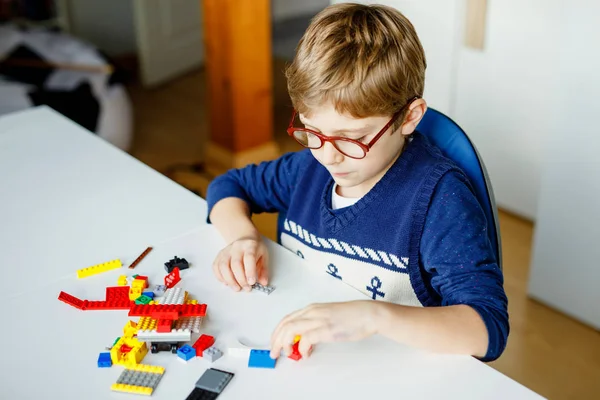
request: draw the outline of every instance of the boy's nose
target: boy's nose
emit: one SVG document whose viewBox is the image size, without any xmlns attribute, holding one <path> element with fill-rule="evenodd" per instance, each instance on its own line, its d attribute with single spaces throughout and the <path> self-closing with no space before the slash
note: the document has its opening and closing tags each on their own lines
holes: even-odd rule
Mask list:
<svg viewBox="0 0 600 400">
<path fill-rule="evenodd" d="M 343 159 L 343 154 L 340 153 L 331 142 L 325 142 L 322 149 L 323 155 L 322 162 L 326 165 L 330 165 L 340 163 Z"/>
</svg>

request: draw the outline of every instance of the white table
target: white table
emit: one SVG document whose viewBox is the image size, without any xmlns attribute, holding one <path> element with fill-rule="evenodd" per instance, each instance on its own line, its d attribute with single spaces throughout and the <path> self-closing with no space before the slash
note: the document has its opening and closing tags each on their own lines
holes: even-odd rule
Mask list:
<svg viewBox="0 0 600 400">
<path fill-rule="evenodd" d="M 270 241 L 274 291 L 269 297 L 260 293 L 236 293 L 217 283 L 209 266 L 223 243 L 213 226 L 204 224 L 206 209 L 205 202 L 47 109 L 39 109 L 0 119 L 0 180 L 3 191 L 9 182 L 11 196 L 0 197 L 2 225 L 0 245 L 5 281 L 18 280 L 9 288 L 0 336 L 3 346 L 0 362 L 0 399 L 32 399 L 45 398 L 78 399 L 136 398 L 132 395 L 110 392 L 123 367 L 117 366 L 107 369 L 96 368 L 97 357 L 121 332 L 128 319 L 126 311 L 80 311 L 56 300 L 61 289 L 82 299 L 103 299 L 105 287 L 115 285 L 118 274 L 143 274 L 156 284 L 164 277 L 163 263 L 176 255 L 186 258 L 193 266 L 183 272 L 181 286 L 209 308 L 202 331 L 217 338 L 216 345 L 224 351 L 241 336 L 259 346 L 268 344 L 270 333 L 282 316 L 311 302 L 342 301 L 363 298 L 361 293 L 321 272 L 314 271 L 303 260 Z M 185 399 L 204 370 L 212 366 L 237 374 L 218 399 L 284 399 L 329 398 L 356 399 L 377 398 L 538 399 L 535 393 L 470 357 L 436 355 L 399 345 L 379 336 L 361 342 L 319 345 L 310 358 L 297 362 L 281 357 L 274 370 L 248 369 L 246 360 L 226 355 L 212 365 L 199 357 L 186 364 L 170 353 L 148 354 L 142 363 L 165 366 L 166 372 L 152 398 L 159 399 Z M 75 269 L 113 258 L 132 259 L 150 243 L 156 247 L 135 270 L 121 269 L 77 281 Z M 18 168 L 5 168 L 18 160 Z"/>
<path fill-rule="evenodd" d="M 48 108 L 41 107 L 0 118 L 0 241 L 4 280 L 11 283 L 2 291 L 8 296 L 33 290 L 51 281 L 71 275 L 75 270 L 107 261 L 106 257 L 121 256 L 124 263 L 130 263 L 147 247 L 167 238 L 181 234 L 205 222 L 206 205 L 194 194 Z"/>
</svg>

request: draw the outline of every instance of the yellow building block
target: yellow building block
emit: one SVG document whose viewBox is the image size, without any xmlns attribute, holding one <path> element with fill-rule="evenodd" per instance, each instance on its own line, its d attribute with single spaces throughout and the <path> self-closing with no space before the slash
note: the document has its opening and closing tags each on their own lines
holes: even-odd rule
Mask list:
<svg viewBox="0 0 600 400">
<path fill-rule="evenodd" d="M 138 343 L 137 345 L 132 348 L 132 349 L 127 355 L 125 359 L 125 366 L 134 366 L 142 361 L 148 352 L 148 348 L 145 342 L 140 342 L 135 339 Z"/>
<path fill-rule="evenodd" d="M 146 343 L 140 341 L 133 337 L 122 337 L 112 346 L 110 353 L 113 364 L 129 366 L 134 366 L 142 361 L 148 351 Z M 121 352 L 121 348 L 124 344 L 132 349 L 128 352 Z"/>
<path fill-rule="evenodd" d="M 86 268 L 81 269 L 77 271 L 77 278 L 84 278 L 122 267 L 122 262 L 118 259 L 100 264 Z"/>
<path fill-rule="evenodd" d="M 128 369 L 143 372 L 162 374 L 164 374 L 165 368 L 161 366 L 153 365 L 140 364 L 130 367 L 126 368 Z"/>
<path fill-rule="evenodd" d="M 198 300 L 186 300 L 185 304 L 198 304 Z"/>
<path fill-rule="evenodd" d="M 130 338 L 137 334 L 139 328 L 137 323 L 133 321 L 128 321 L 124 327 L 123 331 L 125 337 Z"/>
<path fill-rule="evenodd" d="M 138 323 L 138 329 L 141 330 L 152 330 L 156 328 L 157 323 L 157 319 L 154 319 L 150 317 L 141 317 Z"/>
<path fill-rule="evenodd" d="M 132 288 L 138 288 L 142 290 L 146 287 L 146 281 L 141 279 L 134 279 L 131 285 Z"/>
<path fill-rule="evenodd" d="M 129 299 L 132 301 L 134 301 L 142 295 L 142 289 L 138 288 L 135 288 L 131 287 L 129 291 Z"/>
<path fill-rule="evenodd" d="M 153 393 L 153 389 L 151 387 L 135 386 L 133 385 L 119 384 L 116 383 L 111 386 L 111 390 L 121 392 L 135 394 L 146 395 L 150 395 Z"/>
<path fill-rule="evenodd" d="M 120 275 L 118 279 L 117 284 L 119 286 L 126 286 L 127 284 L 127 279 L 126 275 Z"/>
<path fill-rule="evenodd" d="M 118 381 L 127 381 L 133 383 L 138 383 L 138 385 L 134 385 L 123 383 L 116 383 L 111 386 L 111 390 L 134 394 L 151 395 L 154 390 L 152 386 L 156 386 L 164 374 L 165 370 L 164 367 L 148 365 L 134 365 L 136 366 L 126 367 Z"/>
</svg>

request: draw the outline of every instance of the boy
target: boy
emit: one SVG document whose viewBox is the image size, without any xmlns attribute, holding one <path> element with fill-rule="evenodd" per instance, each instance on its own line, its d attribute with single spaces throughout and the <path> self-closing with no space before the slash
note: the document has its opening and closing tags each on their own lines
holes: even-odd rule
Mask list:
<svg viewBox="0 0 600 400">
<path fill-rule="evenodd" d="M 314 343 L 361 339 L 376 333 L 406 344 L 440 352 L 466 354 L 488 361 L 498 358 L 505 348 L 509 327 L 503 279 L 487 236 L 485 217 L 463 172 L 415 130 L 427 108 L 423 96 L 426 63 L 423 49 L 411 23 L 400 12 L 386 6 L 341 4 L 328 7 L 314 18 L 297 48 L 296 57 L 287 70 L 288 88 L 295 109 L 288 133 L 308 149 L 271 161 L 231 171 L 211 182 L 208 193 L 209 218 L 229 244 L 219 253 L 212 267 L 217 279 L 236 290 L 249 290 L 252 283 L 268 283 L 268 252 L 251 220 L 251 213 L 280 212 L 280 243 L 308 261 L 312 268 L 320 268 L 376 300 L 313 305 L 284 317 L 271 337 L 271 357 L 278 357 L 282 350 L 289 355 L 295 336 L 301 335 L 299 350 L 306 357 Z"/>
</svg>

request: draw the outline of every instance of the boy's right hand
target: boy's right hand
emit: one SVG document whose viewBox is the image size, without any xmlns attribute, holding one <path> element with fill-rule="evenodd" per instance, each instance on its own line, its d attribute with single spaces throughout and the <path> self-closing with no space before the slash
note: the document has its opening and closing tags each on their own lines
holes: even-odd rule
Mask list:
<svg viewBox="0 0 600 400">
<path fill-rule="evenodd" d="M 237 291 L 243 289 L 250 292 L 252 284 L 257 282 L 263 285 L 268 285 L 268 253 L 265 243 L 259 238 L 247 237 L 236 240 L 220 251 L 213 263 L 213 270 L 217 279 Z"/>
</svg>

